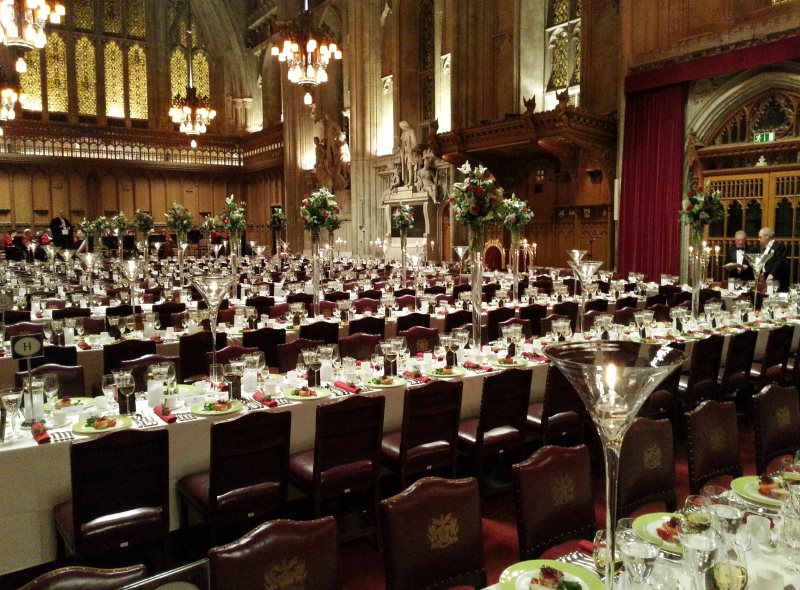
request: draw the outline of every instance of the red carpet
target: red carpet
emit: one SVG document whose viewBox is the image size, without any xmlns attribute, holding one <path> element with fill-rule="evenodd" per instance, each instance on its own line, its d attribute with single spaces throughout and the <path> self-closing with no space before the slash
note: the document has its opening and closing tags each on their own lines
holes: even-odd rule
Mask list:
<svg viewBox="0 0 800 590">
<path fill-rule="evenodd" d="M 496 583 L 502 571 L 510 565 L 519 561 L 513 496 L 510 492 L 488 500 L 484 504 L 483 526 L 484 540 L 484 551 L 489 584 Z M 382 558 L 370 543 L 364 542 L 343 547 L 341 551 L 340 572 L 344 590 L 384 590 L 385 586 Z M 688 470 L 684 448 L 680 447 L 676 449 L 676 486 L 678 506 L 682 505 L 688 493 Z M 741 459 L 746 476 L 755 474 L 755 463 L 752 431 L 740 429 L 740 445 Z M 597 479 L 593 482 L 597 522 L 602 523 L 605 515 L 604 492 L 604 479 Z"/>
</svg>

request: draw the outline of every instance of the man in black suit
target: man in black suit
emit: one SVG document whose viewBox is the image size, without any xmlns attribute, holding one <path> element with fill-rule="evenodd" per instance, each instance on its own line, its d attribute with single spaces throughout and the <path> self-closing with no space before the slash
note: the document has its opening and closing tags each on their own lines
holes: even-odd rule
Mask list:
<svg viewBox="0 0 800 590">
<path fill-rule="evenodd" d="M 744 255 L 747 251 L 746 246 L 747 237 L 745 232 L 740 230 L 735 233 L 734 240 L 734 245 L 728 248 L 726 252 L 724 268 L 727 272 L 728 279 L 740 279 L 746 281 L 750 281 L 754 279 L 754 273 L 750 263 Z"/>
<path fill-rule="evenodd" d="M 779 282 L 779 291 L 788 291 L 789 281 L 787 254 L 786 246 L 781 243 L 774 240 L 774 229 L 767 227 L 763 227 L 759 232 L 759 238 L 762 248 L 762 253 L 772 252 L 772 256 L 766 262 L 763 273 L 766 280 L 775 280 Z"/>
<path fill-rule="evenodd" d="M 53 239 L 54 245 L 59 248 L 73 248 L 74 244 L 73 231 L 72 225 L 66 217 L 64 212 L 60 211 L 58 216 L 53 219 L 49 225 Z"/>
</svg>

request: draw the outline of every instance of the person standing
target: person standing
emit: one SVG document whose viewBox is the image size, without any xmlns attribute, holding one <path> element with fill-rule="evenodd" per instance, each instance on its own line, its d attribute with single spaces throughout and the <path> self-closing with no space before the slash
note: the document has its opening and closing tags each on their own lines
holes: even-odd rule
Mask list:
<svg viewBox="0 0 800 590">
<path fill-rule="evenodd" d="M 54 245 L 65 249 L 74 247 L 73 226 L 67 218 L 63 210 L 49 223 Z"/>
<path fill-rule="evenodd" d="M 754 279 L 754 273 L 749 261 L 745 256 L 747 252 L 746 244 L 747 238 L 746 233 L 740 230 L 735 233 L 734 238 L 734 245 L 727 249 L 726 254 L 724 268 L 729 279 L 740 279 L 746 281 L 750 281 Z"/>
<path fill-rule="evenodd" d="M 763 254 L 772 253 L 772 256 L 766 261 L 763 273 L 766 280 L 776 280 L 779 284 L 779 291 L 788 291 L 789 279 L 787 252 L 785 245 L 775 240 L 775 234 L 773 229 L 769 227 L 763 227 L 759 232 L 759 240 L 761 244 Z"/>
</svg>

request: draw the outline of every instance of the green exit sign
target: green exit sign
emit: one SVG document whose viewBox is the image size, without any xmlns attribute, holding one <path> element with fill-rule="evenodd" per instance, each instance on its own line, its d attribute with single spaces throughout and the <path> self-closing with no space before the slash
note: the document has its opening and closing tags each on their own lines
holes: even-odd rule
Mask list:
<svg viewBox="0 0 800 590">
<path fill-rule="evenodd" d="M 761 132 L 754 134 L 754 140 L 753 138 L 754 143 L 764 143 L 771 142 L 775 140 L 775 132 Z"/>
</svg>

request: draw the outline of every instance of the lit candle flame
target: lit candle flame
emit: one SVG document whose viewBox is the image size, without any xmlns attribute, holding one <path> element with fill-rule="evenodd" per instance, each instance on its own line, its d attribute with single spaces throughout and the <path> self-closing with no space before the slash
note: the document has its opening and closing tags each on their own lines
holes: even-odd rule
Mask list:
<svg viewBox="0 0 800 590">
<path fill-rule="evenodd" d="M 606 366 L 605 377 L 606 384 L 608 388 L 608 395 L 610 404 L 613 405 L 615 402 L 616 394 L 616 390 L 617 372 L 616 367 L 613 363 Z"/>
</svg>

